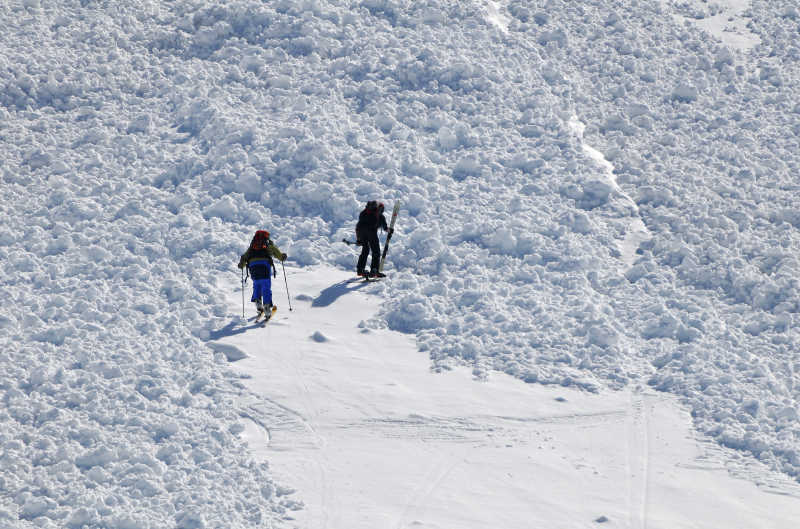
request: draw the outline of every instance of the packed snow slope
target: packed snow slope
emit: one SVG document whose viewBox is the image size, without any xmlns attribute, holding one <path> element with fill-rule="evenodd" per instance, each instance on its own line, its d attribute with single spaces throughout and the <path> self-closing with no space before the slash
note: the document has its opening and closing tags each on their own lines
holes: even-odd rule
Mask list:
<svg viewBox="0 0 800 529">
<path fill-rule="evenodd" d="M 800 515 L 800 487 L 786 476 L 753 468 L 749 475 L 730 474 L 730 451 L 692 433 L 691 418 L 675 396 L 634 383 L 621 390 L 584 391 L 580 388 L 531 384 L 499 372 L 478 383 L 467 368 L 432 373 L 427 356 L 417 350 L 414 336 L 386 329 L 374 315 L 382 301 L 383 283 L 365 283 L 346 271 L 322 264 L 287 270 L 295 295 L 291 313 L 284 304 L 263 329 L 250 313 L 241 319 L 240 286 L 232 280 L 227 288 L 230 324 L 214 332 L 210 345 L 226 355 L 251 392 L 236 403 L 246 414 L 240 424 L 255 457 L 268 461 L 274 477 L 297 502 L 283 514 L 289 529 L 449 528 L 474 529 L 586 528 L 594 526 L 634 529 L 762 528 L 795 529 Z"/>
<path fill-rule="evenodd" d="M 236 436 L 239 415 L 234 398 L 247 390 L 206 341 L 229 320 L 219 278 L 238 277 L 234 264 L 254 228 L 268 228 L 295 267 L 323 263 L 353 269 L 353 251 L 338 241 L 351 234 L 356 214 L 367 199 L 403 203 L 380 317 L 390 329 L 411 333 L 437 370 L 467 364 L 479 379 L 499 370 L 530 382 L 597 390 L 643 382 L 684 399 L 700 432 L 796 479 L 800 477 L 798 356 L 798 158 L 800 154 L 800 13 L 792 0 L 716 3 L 611 1 L 412 1 L 390 0 L 277 2 L 11 0 L 0 5 L 0 176 L 2 180 L 0 362 L 1 520 L 47 527 L 252 527 L 280 518 L 286 500 Z M 732 24 L 721 28 L 717 16 L 727 12 Z"/>
</svg>

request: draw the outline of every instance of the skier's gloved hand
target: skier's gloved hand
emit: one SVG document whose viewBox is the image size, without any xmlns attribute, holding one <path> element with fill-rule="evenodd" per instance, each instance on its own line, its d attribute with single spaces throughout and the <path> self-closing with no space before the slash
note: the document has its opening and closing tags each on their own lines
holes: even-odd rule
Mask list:
<svg viewBox="0 0 800 529">
<path fill-rule="evenodd" d="M 390 228 L 388 229 L 388 233 L 389 235 L 393 234 L 394 230 L 394 228 Z"/>
<path fill-rule="evenodd" d="M 286 253 L 282 253 L 280 257 L 280 261 L 282 262 L 286 260 L 287 258 L 288 257 Z"/>
</svg>

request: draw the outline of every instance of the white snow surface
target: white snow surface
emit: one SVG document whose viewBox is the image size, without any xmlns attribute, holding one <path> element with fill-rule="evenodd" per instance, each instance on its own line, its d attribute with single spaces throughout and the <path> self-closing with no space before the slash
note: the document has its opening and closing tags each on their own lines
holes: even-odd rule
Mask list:
<svg viewBox="0 0 800 529">
<path fill-rule="evenodd" d="M 532 385 L 501 373 L 479 382 L 464 368 L 441 373 L 431 372 L 426 356 L 416 350 L 413 337 L 383 328 L 371 317 L 381 303 L 380 286 L 353 279 L 352 275 L 323 265 L 288 271 L 293 284 L 302 285 L 291 313 L 284 306 L 264 328 L 250 320 L 226 327 L 213 343 L 249 353 L 234 365 L 253 393 L 236 403 L 248 413 L 241 430 L 257 457 L 268 462 L 275 477 L 303 501 L 286 513 L 287 526 L 307 529 L 397 527 L 477 529 L 481 528 L 586 527 L 603 520 L 610 527 L 652 528 L 737 527 L 793 528 L 800 517 L 799 488 L 776 476 L 758 487 L 749 479 L 736 478 L 725 469 L 729 456 L 691 434 L 691 418 L 675 397 L 640 386 L 591 393 L 572 388 Z M 232 283 L 228 290 L 231 309 L 239 302 L 239 287 Z"/>
<path fill-rule="evenodd" d="M 377 526 L 515 527 L 536 519 L 538 526 L 683 527 L 686 504 L 711 526 L 763 519 L 763 527 L 786 527 L 796 517 L 800 476 L 798 285 L 800 133 L 800 11 L 793 0 L 697 2 L 428 0 L 286 1 L 13 0 L 0 4 L 0 294 L 0 527 L 228 528 L 357 525 L 360 511 Z M 253 231 L 263 227 L 289 256 L 286 269 L 296 311 L 288 312 L 280 275 L 274 286 L 280 316 L 266 329 L 243 328 L 236 263 Z M 341 278 L 352 273 L 356 255 L 340 239 L 351 238 L 357 212 L 369 198 L 402 205 L 383 281 L 343 293 Z M 720 504 L 689 502 L 711 487 Z"/>
</svg>

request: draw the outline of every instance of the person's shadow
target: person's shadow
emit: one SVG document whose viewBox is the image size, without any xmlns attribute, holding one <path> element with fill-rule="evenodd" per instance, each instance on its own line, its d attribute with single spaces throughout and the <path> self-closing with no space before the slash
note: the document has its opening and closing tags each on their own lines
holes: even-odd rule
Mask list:
<svg viewBox="0 0 800 529">
<path fill-rule="evenodd" d="M 368 282 L 360 278 L 341 281 L 322 290 L 318 296 L 314 298 L 311 304 L 312 307 L 326 307 L 331 305 L 341 296 L 360 289 L 364 287 Z M 237 335 L 262 326 L 260 323 L 255 323 L 255 317 L 250 317 L 244 325 L 238 319 L 230 322 L 222 328 L 209 332 L 209 341 L 215 341 L 227 337 Z"/>
<path fill-rule="evenodd" d="M 364 287 L 368 282 L 359 278 L 357 279 L 349 279 L 341 281 L 322 290 L 318 296 L 312 301 L 311 306 L 314 307 L 326 307 L 331 305 L 341 296 L 360 289 Z"/>
<path fill-rule="evenodd" d="M 210 332 L 208 341 L 214 341 L 231 336 L 244 333 L 251 329 L 262 327 L 261 323 L 255 323 L 255 317 L 249 317 L 246 324 L 242 325 L 242 322 L 238 319 L 231 322 L 219 329 Z"/>
</svg>

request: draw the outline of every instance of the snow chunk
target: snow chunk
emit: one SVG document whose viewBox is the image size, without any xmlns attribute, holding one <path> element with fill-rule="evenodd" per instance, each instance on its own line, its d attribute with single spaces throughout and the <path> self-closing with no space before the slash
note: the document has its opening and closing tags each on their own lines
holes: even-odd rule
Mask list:
<svg viewBox="0 0 800 529">
<path fill-rule="evenodd" d="M 800 19 L 800 11 L 797 7 L 793 6 L 787 6 L 782 9 L 781 16 L 789 19 L 796 20 Z"/>
<path fill-rule="evenodd" d="M 207 218 L 218 217 L 226 221 L 235 221 L 238 217 L 238 207 L 231 196 L 226 195 L 212 204 L 203 211 L 203 215 Z"/>
<path fill-rule="evenodd" d="M 607 203 L 611 194 L 615 189 L 614 185 L 610 182 L 606 180 L 593 179 L 584 183 L 581 196 L 578 201 L 578 206 L 587 210 L 596 208 Z"/>
<path fill-rule="evenodd" d="M 152 125 L 152 117 L 148 114 L 142 114 L 131 120 L 127 128 L 127 131 L 129 134 L 138 133 L 146 134 L 150 133 Z"/>
<path fill-rule="evenodd" d="M 52 160 L 52 155 L 48 153 L 41 150 L 34 150 L 25 155 L 24 162 L 26 164 L 33 170 L 39 169 L 46 166 L 50 164 Z"/>
<path fill-rule="evenodd" d="M 247 357 L 248 356 L 244 351 L 237 347 L 232 345 L 213 341 L 207 342 L 210 348 L 216 352 L 223 353 L 229 362 L 235 362 Z"/>
<path fill-rule="evenodd" d="M 92 509 L 81 507 L 72 512 L 67 520 L 67 527 L 72 528 L 80 528 L 86 526 L 94 525 L 97 521 L 98 515 L 96 509 Z"/>
<path fill-rule="evenodd" d="M 697 100 L 699 96 L 699 91 L 695 86 L 685 83 L 681 83 L 672 91 L 671 97 L 673 100 L 686 103 L 690 103 Z"/>
<path fill-rule="evenodd" d="M 329 340 L 329 338 L 319 331 L 316 331 L 312 334 L 311 339 L 318 343 L 322 343 L 330 341 Z"/>
<path fill-rule="evenodd" d="M 206 521 L 202 513 L 184 511 L 176 514 L 176 529 L 205 529 L 206 525 Z"/>
<path fill-rule="evenodd" d="M 20 510 L 20 518 L 27 520 L 32 520 L 41 516 L 45 516 L 50 511 L 56 508 L 57 506 L 56 502 L 46 497 L 32 497 L 24 501 Z"/>
<path fill-rule="evenodd" d="M 437 134 L 437 141 L 442 151 L 449 151 L 457 148 L 460 144 L 459 136 L 451 129 L 447 127 L 441 127 Z"/>
<path fill-rule="evenodd" d="M 117 457 L 112 450 L 105 446 L 100 447 L 84 454 L 75 459 L 75 465 L 80 468 L 89 469 L 96 466 L 103 467 L 114 461 L 116 461 Z"/>
<path fill-rule="evenodd" d="M 588 343 L 604 348 L 609 348 L 617 345 L 619 341 L 619 336 L 616 330 L 606 325 L 595 325 L 590 327 L 587 333 L 587 337 Z"/>
<path fill-rule="evenodd" d="M 471 155 L 460 159 L 458 161 L 453 169 L 453 179 L 462 180 L 471 176 L 480 176 L 481 172 L 482 172 L 480 163 L 476 156 Z"/>
</svg>

